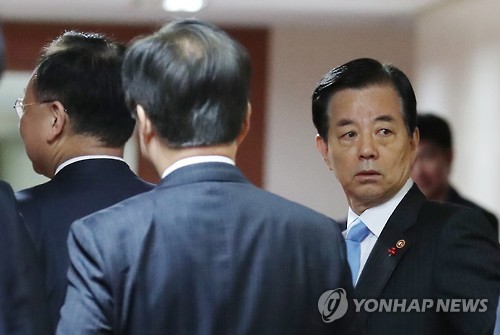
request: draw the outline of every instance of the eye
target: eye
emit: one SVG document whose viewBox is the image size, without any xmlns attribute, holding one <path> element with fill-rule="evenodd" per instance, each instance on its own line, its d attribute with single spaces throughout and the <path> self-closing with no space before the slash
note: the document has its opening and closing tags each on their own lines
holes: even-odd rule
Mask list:
<svg viewBox="0 0 500 335">
<path fill-rule="evenodd" d="M 353 131 L 348 131 L 350 132 L 347 132 L 342 135 L 341 134 L 341 138 L 346 139 L 354 138 L 356 135 L 357 134 Z"/>
<path fill-rule="evenodd" d="M 383 136 L 387 136 L 392 134 L 392 131 L 386 128 L 381 128 L 383 129 L 380 129 L 377 133 Z"/>
</svg>

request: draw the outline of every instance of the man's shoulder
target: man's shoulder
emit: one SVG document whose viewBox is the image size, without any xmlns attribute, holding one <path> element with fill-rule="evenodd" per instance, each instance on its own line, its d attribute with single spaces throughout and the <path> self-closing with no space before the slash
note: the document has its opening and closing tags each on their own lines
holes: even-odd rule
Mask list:
<svg viewBox="0 0 500 335">
<path fill-rule="evenodd" d="M 2 180 L 0 180 L 0 191 L 9 193 L 12 192 L 12 189 L 10 185 L 6 182 Z"/>
<path fill-rule="evenodd" d="M 290 199 L 282 195 L 277 194 L 257 187 L 255 187 L 256 190 L 254 194 L 257 200 L 264 203 L 268 203 L 271 205 L 268 207 L 277 208 L 275 207 L 282 208 L 289 210 L 286 212 L 280 212 L 276 214 L 283 215 L 289 214 L 292 215 L 296 215 L 299 213 L 304 215 L 311 216 L 315 217 L 319 219 L 324 219 L 331 220 L 330 218 L 312 208 Z"/>
<path fill-rule="evenodd" d="M 40 200 L 46 199 L 51 194 L 54 192 L 52 185 L 51 180 L 47 181 L 47 182 L 27 188 L 23 189 L 19 191 L 15 192 L 15 196 L 16 200 L 21 206 L 27 204 Z"/>
<path fill-rule="evenodd" d="M 73 225 L 77 225 L 84 224 L 84 225 L 93 224 L 100 222 L 105 222 L 108 224 L 109 222 L 120 221 L 125 228 L 128 222 L 134 224 L 145 220 L 146 216 L 151 216 L 154 214 L 155 200 L 155 196 L 151 195 L 152 192 L 142 192 L 118 202 L 110 206 L 89 214 L 79 219 L 80 223 L 75 222 Z"/>
<path fill-rule="evenodd" d="M 457 204 L 465 206 L 481 211 L 496 229 L 498 229 L 498 220 L 496 216 L 491 212 L 469 199 L 465 198 L 454 188 L 450 186 L 450 192 L 447 201 Z"/>
<path fill-rule="evenodd" d="M 290 229 L 301 231 L 306 234 L 311 234 L 315 236 L 323 234 L 326 238 L 335 236 L 341 232 L 341 226 L 335 222 L 332 218 L 309 207 L 280 195 L 255 187 L 257 189 L 250 195 L 254 200 L 245 203 L 254 207 L 256 217 L 267 217 L 269 221 L 278 222 Z"/>
<path fill-rule="evenodd" d="M 2 198 L 6 198 L 13 199 L 14 197 L 14 193 L 12 187 L 6 182 L 2 180 L 0 180 L 0 195 Z"/>
<path fill-rule="evenodd" d="M 469 234 L 491 238 L 495 236 L 490 223 L 482 212 L 474 208 L 453 203 L 443 203 L 431 201 L 425 201 L 421 209 L 419 217 L 419 223 L 440 231 L 442 237 L 456 236 Z"/>
</svg>

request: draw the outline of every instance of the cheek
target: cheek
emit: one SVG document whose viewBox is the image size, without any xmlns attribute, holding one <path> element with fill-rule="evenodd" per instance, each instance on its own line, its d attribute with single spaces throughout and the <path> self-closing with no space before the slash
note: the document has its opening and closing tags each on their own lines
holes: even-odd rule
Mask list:
<svg viewBox="0 0 500 335">
<path fill-rule="evenodd" d="M 19 122 L 19 127 L 18 125 L 19 132 L 22 138 L 24 138 L 26 130 L 26 124 L 25 119 L 23 116 Z"/>
<path fill-rule="evenodd" d="M 41 139 L 40 135 L 41 129 L 38 129 L 32 126 L 32 122 L 23 118 L 21 120 L 19 128 L 21 137 L 24 143 L 26 150 L 31 159 L 35 155 L 39 149 L 40 143 L 41 143 Z"/>
<path fill-rule="evenodd" d="M 356 156 L 353 157 L 348 150 L 341 150 L 333 152 L 329 157 L 329 162 L 331 170 L 333 170 L 335 174 L 339 180 L 346 180 L 352 175 L 352 171 L 356 170 L 356 165 L 357 163 Z M 329 152 L 332 153 L 332 151 Z"/>
</svg>

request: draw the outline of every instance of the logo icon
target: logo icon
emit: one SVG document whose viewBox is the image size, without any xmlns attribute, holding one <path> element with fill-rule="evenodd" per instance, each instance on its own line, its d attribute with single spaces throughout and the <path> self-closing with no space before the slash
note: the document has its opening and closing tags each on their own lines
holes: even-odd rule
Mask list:
<svg viewBox="0 0 500 335">
<path fill-rule="evenodd" d="M 323 322 L 330 323 L 344 316 L 347 311 L 348 307 L 348 303 L 345 289 L 340 288 L 336 288 L 338 289 L 325 291 L 320 297 L 318 301 L 318 308 L 320 313 L 322 317 Z"/>
</svg>

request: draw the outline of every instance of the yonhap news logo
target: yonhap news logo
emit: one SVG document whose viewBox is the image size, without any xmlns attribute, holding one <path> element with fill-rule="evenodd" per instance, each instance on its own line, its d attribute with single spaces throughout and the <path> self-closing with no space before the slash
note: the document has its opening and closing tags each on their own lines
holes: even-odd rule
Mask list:
<svg viewBox="0 0 500 335">
<path fill-rule="evenodd" d="M 319 299 L 318 304 L 318 308 L 322 316 L 322 320 L 326 323 L 330 323 L 342 317 L 346 314 L 348 308 L 348 304 L 346 292 L 343 288 L 337 288 L 337 289 L 324 292 Z"/>
<path fill-rule="evenodd" d="M 355 308 L 354 312 L 365 312 L 372 313 L 376 312 L 397 313 L 421 313 L 430 311 L 437 312 L 451 313 L 458 312 L 486 312 L 488 309 L 488 299 L 471 299 L 451 298 L 449 299 L 352 299 Z M 346 314 L 349 304 L 345 290 L 341 288 L 325 291 L 320 297 L 318 301 L 318 308 L 324 322 L 330 323 L 342 317 Z"/>
</svg>

